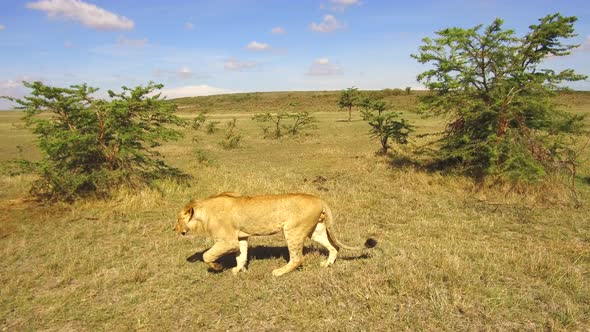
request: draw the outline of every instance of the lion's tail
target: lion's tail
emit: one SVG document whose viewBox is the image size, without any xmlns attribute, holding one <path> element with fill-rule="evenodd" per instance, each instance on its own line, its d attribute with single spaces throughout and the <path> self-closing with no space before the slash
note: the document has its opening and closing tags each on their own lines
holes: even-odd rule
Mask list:
<svg viewBox="0 0 590 332">
<path fill-rule="evenodd" d="M 325 203 L 320 214 L 319 221 L 325 223 L 328 235 L 331 241 L 339 247 L 343 249 L 356 251 L 375 247 L 378 241 L 372 238 L 368 238 L 365 242 L 363 246 L 350 246 L 343 243 L 337 238 L 334 232 L 333 227 L 334 220 L 331 212 L 328 206 Z"/>
</svg>

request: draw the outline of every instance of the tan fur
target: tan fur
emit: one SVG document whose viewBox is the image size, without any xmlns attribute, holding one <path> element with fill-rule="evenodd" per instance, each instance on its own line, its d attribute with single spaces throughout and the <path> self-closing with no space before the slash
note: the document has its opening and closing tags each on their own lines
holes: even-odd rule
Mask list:
<svg viewBox="0 0 590 332">
<path fill-rule="evenodd" d="M 325 202 L 318 197 L 306 194 L 291 194 L 247 197 L 234 193 L 227 192 L 202 200 L 192 200 L 180 211 L 175 228 L 176 232 L 183 235 L 189 233 L 202 234 L 213 239 L 216 243 L 204 253 L 203 259 L 214 271 L 223 268 L 215 261 L 224 254 L 235 252 L 237 257 L 237 265 L 233 270 L 234 274 L 245 270 L 247 254 L 247 240 L 249 236 L 271 235 L 283 231 L 286 240 L 290 259 L 287 265 L 273 271 L 273 275 L 280 276 L 295 269 L 303 263 L 303 247 L 305 239 L 309 237 L 326 247 L 329 252 L 329 257 L 322 265 L 327 266 L 334 263 L 339 249 L 359 250 L 365 247 L 352 247 L 344 244 L 337 239 L 331 229 L 333 219 L 329 208 Z"/>
</svg>

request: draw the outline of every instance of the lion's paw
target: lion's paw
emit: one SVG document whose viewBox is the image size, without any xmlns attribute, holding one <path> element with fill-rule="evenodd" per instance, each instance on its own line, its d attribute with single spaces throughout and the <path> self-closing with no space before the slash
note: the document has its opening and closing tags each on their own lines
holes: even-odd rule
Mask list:
<svg viewBox="0 0 590 332">
<path fill-rule="evenodd" d="M 207 263 L 210 269 L 216 271 L 221 271 L 223 268 L 224 267 L 220 264 L 216 262 L 209 262 L 211 263 Z"/>
<path fill-rule="evenodd" d="M 272 271 L 272 275 L 276 277 L 283 275 L 284 273 L 282 269 L 276 269 Z"/>
</svg>

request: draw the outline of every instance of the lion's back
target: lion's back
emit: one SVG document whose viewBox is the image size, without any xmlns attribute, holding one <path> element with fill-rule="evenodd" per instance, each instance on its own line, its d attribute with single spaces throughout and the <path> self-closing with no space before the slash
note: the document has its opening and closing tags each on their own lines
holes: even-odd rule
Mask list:
<svg viewBox="0 0 590 332">
<path fill-rule="evenodd" d="M 321 213 L 325 203 L 317 196 L 307 194 L 291 193 L 290 194 L 255 196 L 218 196 L 208 199 L 204 203 L 209 206 L 209 213 L 217 215 L 220 222 L 230 222 L 235 229 L 254 235 L 259 234 L 271 234 L 279 231 L 288 222 L 298 224 L 316 223 Z"/>
</svg>

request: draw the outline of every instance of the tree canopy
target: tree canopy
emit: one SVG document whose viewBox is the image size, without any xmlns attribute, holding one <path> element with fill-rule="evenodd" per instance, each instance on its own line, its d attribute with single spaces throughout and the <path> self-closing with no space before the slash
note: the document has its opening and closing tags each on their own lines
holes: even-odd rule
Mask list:
<svg viewBox="0 0 590 332">
<path fill-rule="evenodd" d="M 431 68 L 418 75 L 418 80 L 430 90 L 430 94 L 420 97 L 422 113 L 426 116 L 444 116 L 447 120 L 446 127 L 435 144 L 438 164 L 443 167 L 457 166 L 473 176 L 498 175 L 515 180 L 533 181 L 542 179 L 549 171 L 564 167 L 574 172 L 577 162 L 573 148 L 576 135 L 584 133 L 582 117 L 560 110 L 552 99 L 554 92 L 562 88 L 562 83 L 582 80 L 586 78 L 570 69 L 558 71 L 542 67 L 549 64 L 549 59 L 569 55 L 578 45 L 566 44 L 565 40 L 574 37 L 574 25 L 577 17 L 565 17 L 557 13 L 540 18 L 538 24 L 529 25 L 529 31 L 522 37 L 517 37 L 514 30 L 503 28 L 503 20 L 497 19 L 487 26 L 480 25 L 467 29 L 454 27 L 436 31 L 437 39 L 424 38 L 418 54 L 411 55 L 419 62 Z"/>
<path fill-rule="evenodd" d="M 107 195 L 112 189 L 122 185 L 134 186 L 148 184 L 153 180 L 168 175 L 178 176 L 182 174 L 176 169 L 167 165 L 159 158 L 160 154 L 154 148 L 165 142 L 179 139 L 182 135 L 174 126 L 184 126 L 186 121 L 174 115 L 177 106 L 168 102 L 155 93 L 162 85 L 151 83 L 133 88 L 122 87 L 122 92 L 118 93 L 108 90 L 111 100 L 97 99 L 93 95 L 98 89 L 84 85 L 75 85 L 68 88 L 52 87 L 39 82 L 28 83 L 24 82 L 25 86 L 31 89 L 30 95 L 21 99 L 9 98 L 19 104 L 18 108 L 24 111 L 26 124 L 38 138 L 37 143 L 42 155 L 42 160 L 31 164 L 39 178 L 34 184 L 32 190 L 33 194 L 52 200 L 70 200 L 90 195 Z"/>
</svg>

